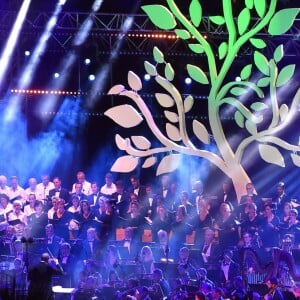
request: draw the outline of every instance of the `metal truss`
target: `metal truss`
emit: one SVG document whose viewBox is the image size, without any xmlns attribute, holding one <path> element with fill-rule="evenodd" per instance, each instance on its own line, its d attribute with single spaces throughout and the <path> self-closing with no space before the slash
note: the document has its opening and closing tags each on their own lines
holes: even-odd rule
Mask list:
<svg viewBox="0 0 300 300">
<path fill-rule="evenodd" d="M 154 26 L 146 15 L 138 14 L 116 14 L 98 13 L 92 14 L 81 12 L 62 12 L 59 16 L 57 22 L 48 51 L 65 51 L 71 48 L 73 38 L 87 19 L 89 18 L 93 21 L 93 25 L 89 33 L 88 41 L 96 48 L 98 53 L 107 54 L 113 49 L 117 38 L 122 37 L 123 41 L 122 50 L 123 54 L 141 53 L 150 54 L 154 45 L 163 45 L 166 54 L 183 56 L 192 55 L 187 46 L 187 42 L 176 38 L 173 32 L 168 32 L 159 30 Z M 266 28 L 257 35 L 268 42 L 268 50 L 273 51 L 276 46 L 280 43 L 289 43 L 288 52 L 286 55 L 295 56 L 300 56 L 300 19 L 297 18 L 292 28 L 286 33 L 278 37 L 271 37 L 268 33 Z M 29 40 L 31 36 L 39 36 L 43 31 L 52 14 L 45 12 L 30 12 L 27 16 L 23 29 L 23 33 Z M 219 43 L 227 38 L 228 33 L 225 25 L 217 25 L 211 22 L 208 16 L 204 16 L 200 26 L 200 32 L 206 35 L 212 42 L 217 47 Z M 0 11 L 0 39 L 3 39 L 10 31 L 16 16 L 16 12 L 6 11 Z M 253 49 L 249 44 L 241 49 L 241 55 L 252 55 Z M 125 23 L 132 20 L 130 27 L 126 31 L 122 29 Z M 258 23 L 259 19 L 253 18 L 251 24 L 254 25 Z M 165 35 L 169 37 L 160 37 L 159 35 Z"/>
</svg>

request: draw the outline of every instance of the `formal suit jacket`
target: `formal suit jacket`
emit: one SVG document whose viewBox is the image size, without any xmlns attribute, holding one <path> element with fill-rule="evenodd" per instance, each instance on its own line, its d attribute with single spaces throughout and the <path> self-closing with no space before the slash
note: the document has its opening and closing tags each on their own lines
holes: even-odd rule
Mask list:
<svg viewBox="0 0 300 300">
<path fill-rule="evenodd" d="M 48 300 L 52 299 L 52 276 L 57 275 L 63 275 L 63 270 L 58 267 L 56 268 L 44 262 L 40 262 L 29 270 L 28 277 L 30 282 L 28 290 L 28 300 Z"/>
<path fill-rule="evenodd" d="M 238 264 L 236 262 L 232 261 L 229 265 L 228 276 L 228 281 L 226 281 L 225 275 L 222 269 L 222 264 L 223 262 L 220 263 L 219 269 L 220 273 L 219 271 L 220 278 L 219 276 L 219 284 L 224 285 L 226 285 L 226 282 L 228 285 L 232 285 L 233 280 L 236 276 L 240 275 L 240 268 Z"/>
<path fill-rule="evenodd" d="M 98 205 L 98 202 L 101 195 L 99 191 L 97 194 L 91 194 L 87 196 L 87 198 L 89 205 L 94 206 Z"/>
<path fill-rule="evenodd" d="M 129 208 L 130 202 L 130 193 L 124 190 L 122 193 L 122 194 L 117 193 L 117 192 L 112 194 L 111 197 L 111 198 L 116 204 L 116 210 L 121 218 L 125 218 L 127 214 Z M 118 196 L 121 195 L 121 197 Z M 120 199 L 120 200 L 118 199 L 119 197 Z"/>
<path fill-rule="evenodd" d="M 144 185 L 140 185 L 139 188 L 137 196 L 138 200 L 139 201 L 141 202 L 146 195 L 146 187 Z M 134 189 L 132 188 L 134 187 L 130 187 L 129 192 L 130 193 L 135 193 Z"/>
<path fill-rule="evenodd" d="M 66 204 L 70 204 L 70 195 L 67 189 L 63 188 L 61 188 L 59 194 L 59 198 L 60 198 L 64 199 Z M 49 191 L 49 196 L 50 200 L 54 195 L 55 197 L 56 190 L 57 189 L 53 189 Z"/>
<path fill-rule="evenodd" d="M 84 240 L 82 246 L 82 251 L 81 255 L 82 259 L 86 260 L 90 259 L 94 260 L 102 258 L 102 246 L 100 242 L 101 241 L 95 240 L 93 242 L 92 250 L 88 241 L 86 240 Z"/>
<path fill-rule="evenodd" d="M 212 242 L 210 248 L 210 254 L 207 258 L 207 262 L 205 262 L 203 258 L 202 253 L 206 254 L 208 250 L 207 248 L 205 252 L 205 245 L 203 242 L 200 246 L 201 254 L 200 260 L 202 267 L 204 267 L 208 270 L 215 270 L 219 268 L 219 263 L 222 253 L 222 252 L 221 248 L 219 244 L 215 242 Z"/>
</svg>

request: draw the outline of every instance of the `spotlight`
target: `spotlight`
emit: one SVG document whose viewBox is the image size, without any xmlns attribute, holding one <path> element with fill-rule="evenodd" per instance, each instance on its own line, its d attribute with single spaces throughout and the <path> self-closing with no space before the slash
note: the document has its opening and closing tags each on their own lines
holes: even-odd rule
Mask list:
<svg viewBox="0 0 300 300">
<path fill-rule="evenodd" d="M 149 74 L 145 74 L 144 77 L 145 80 L 148 81 L 150 80 L 151 76 Z"/>
<path fill-rule="evenodd" d="M 91 81 L 94 81 L 95 79 L 95 75 L 94 74 L 90 74 L 88 78 L 90 82 Z"/>
<path fill-rule="evenodd" d="M 88 65 L 92 62 L 91 61 L 89 58 L 85 58 L 84 60 L 84 64 L 87 65 Z"/>
<path fill-rule="evenodd" d="M 235 81 L 240 82 L 241 81 L 241 77 L 237 76 L 235 79 Z"/>
<path fill-rule="evenodd" d="M 56 73 L 55 72 L 53 76 L 55 77 L 53 78 L 59 78 L 60 76 L 61 75 L 57 72 Z"/>
<path fill-rule="evenodd" d="M 30 56 L 30 54 L 31 54 L 29 50 L 26 50 L 24 53 L 25 56 Z"/>
<path fill-rule="evenodd" d="M 192 79 L 188 77 L 186 78 L 185 79 L 185 84 L 190 85 L 192 83 Z"/>
</svg>

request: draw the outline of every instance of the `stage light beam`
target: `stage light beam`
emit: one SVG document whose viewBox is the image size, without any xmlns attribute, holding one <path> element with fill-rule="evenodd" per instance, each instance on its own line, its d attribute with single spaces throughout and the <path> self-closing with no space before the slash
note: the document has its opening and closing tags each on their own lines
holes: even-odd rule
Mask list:
<svg viewBox="0 0 300 300">
<path fill-rule="evenodd" d="M 1 56 L 0 63 L 1 68 L 0 69 L 0 89 L 4 78 L 9 64 L 12 58 L 13 53 L 15 49 L 19 36 L 20 35 L 22 26 L 26 17 L 31 0 L 24 0 L 13 27 L 8 39 Z"/>
</svg>

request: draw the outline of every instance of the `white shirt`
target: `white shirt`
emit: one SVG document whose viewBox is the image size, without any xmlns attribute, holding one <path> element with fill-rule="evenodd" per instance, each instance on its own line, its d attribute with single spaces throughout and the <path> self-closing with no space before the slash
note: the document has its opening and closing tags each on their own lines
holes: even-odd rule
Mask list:
<svg viewBox="0 0 300 300">
<path fill-rule="evenodd" d="M 7 194 L 10 200 L 15 199 L 15 198 L 20 197 L 19 201 L 20 200 L 21 200 L 23 204 L 26 200 L 26 195 L 24 190 L 21 186 L 17 186 L 16 190 L 12 189 L 12 187 L 9 187 L 8 192 L 8 194 Z"/>
<path fill-rule="evenodd" d="M 92 192 L 91 187 L 91 183 L 85 180 L 82 184 L 82 193 L 86 195 L 90 195 Z M 72 187 L 72 193 L 75 193 L 75 187 L 76 183 L 74 183 Z"/>
<path fill-rule="evenodd" d="M 50 182 L 45 186 L 42 182 L 37 185 L 37 189 L 39 194 L 42 195 L 42 199 L 47 199 L 47 198 L 49 195 L 49 191 L 55 188 L 54 184 L 52 183 L 54 182 Z"/>
<path fill-rule="evenodd" d="M 111 195 L 117 191 L 116 186 L 113 182 L 110 186 L 107 186 L 106 184 L 101 187 L 100 192 L 105 195 Z"/>
<path fill-rule="evenodd" d="M 39 192 L 41 191 L 36 188 L 35 190 L 31 190 L 31 189 L 29 186 L 26 190 L 25 188 L 26 201 L 27 200 L 29 199 L 29 195 L 32 194 L 34 194 L 35 195 L 37 200 L 41 200 L 40 201 L 44 199 L 43 196 L 43 194 Z"/>
</svg>

